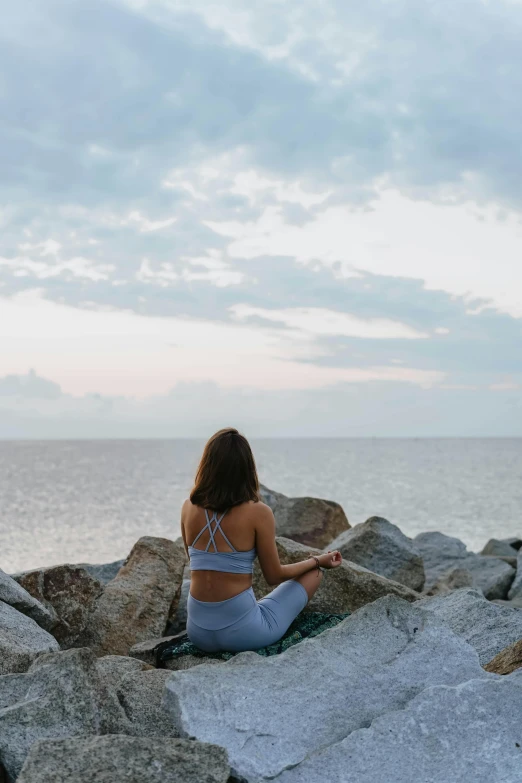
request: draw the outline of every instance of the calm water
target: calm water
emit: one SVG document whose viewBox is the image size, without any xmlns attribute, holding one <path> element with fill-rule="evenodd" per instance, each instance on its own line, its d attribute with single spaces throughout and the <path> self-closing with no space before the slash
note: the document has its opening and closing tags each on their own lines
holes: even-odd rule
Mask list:
<svg viewBox="0 0 522 783">
<path fill-rule="evenodd" d="M 175 538 L 179 533 L 179 508 L 189 489 L 203 443 L 189 440 L 141 441 L 0 442 L 0 567 L 8 572 L 64 562 L 107 562 L 124 557 L 137 539 L 144 534 Z M 253 441 L 261 480 L 272 488 L 290 495 L 308 494 L 340 501 L 353 525 L 372 515 L 383 515 L 411 536 L 433 528 L 461 538 L 473 549 L 480 549 L 488 538 L 522 535 L 522 439 L 295 439 Z"/>
</svg>

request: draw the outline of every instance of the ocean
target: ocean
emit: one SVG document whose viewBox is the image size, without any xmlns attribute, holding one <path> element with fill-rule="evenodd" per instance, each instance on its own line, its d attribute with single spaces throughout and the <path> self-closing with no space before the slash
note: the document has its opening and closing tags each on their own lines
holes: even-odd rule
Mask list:
<svg viewBox="0 0 522 783">
<path fill-rule="evenodd" d="M 0 441 L 0 568 L 9 573 L 66 562 L 104 563 L 125 557 L 139 536 L 148 535 L 176 538 L 179 534 L 179 514 L 181 503 L 188 494 L 204 442 L 200 440 Z M 340 502 L 353 526 L 373 515 L 384 516 L 410 536 L 426 530 L 437 530 L 463 539 L 470 549 L 479 551 L 490 537 L 522 536 L 522 439 L 262 439 L 252 441 L 261 482 L 290 496 L 311 495 Z"/>
</svg>

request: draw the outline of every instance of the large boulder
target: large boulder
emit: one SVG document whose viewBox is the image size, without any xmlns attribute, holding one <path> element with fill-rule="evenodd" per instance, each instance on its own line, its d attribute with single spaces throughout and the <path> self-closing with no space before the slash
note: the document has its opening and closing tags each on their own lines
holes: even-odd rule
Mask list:
<svg viewBox="0 0 522 783">
<path fill-rule="evenodd" d="M 455 781 L 479 783 L 518 783 L 522 778 L 522 732 L 520 718 L 522 711 L 522 675 L 506 678 L 472 680 L 456 687 L 431 687 L 417 696 L 401 712 L 391 712 L 374 720 L 371 726 L 354 732 L 344 740 L 311 757 L 278 777 L 278 783 L 323 783 L 330 780 L 339 783 L 372 783 L 383 780 L 395 783 L 447 783 Z"/>
<path fill-rule="evenodd" d="M 116 656 L 97 658 L 89 649 L 76 649 L 39 656 L 27 673 L 0 677 L 0 759 L 12 779 L 16 777 L 33 742 L 39 740 L 103 734 L 123 734 L 135 736 L 175 736 L 175 731 L 162 704 L 162 694 L 168 672 L 155 670 L 138 660 Z"/>
<path fill-rule="evenodd" d="M 420 533 L 414 540 L 417 545 L 424 562 L 426 577 L 425 590 L 429 591 L 446 573 L 456 568 L 465 569 L 472 573 L 475 587 L 483 592 L 487 599 L 505 599 L 515 575 L 515 571 L 511 565 L 496 557 L 484 557 L 468 551 L 465 544 L 457 538 L 450 537 L 438 532 Z"/>
<path fill-rule="evenodd" d="M 511 600 L 522 599 L 522 550 L 519 550 L 517 560 L 517 569 L 515 578 L 513 582 L 510 590 L 508 594 L 508 599 Z"/>
<path fill-rule="evenodd" d="M 398 527 L 381 517 L 371 517 L 365 522 L 343 532 L 324 549 L 340 551 L 344 559 L 358 564 L 373 572 L 418 591 L 423 589 L 425 578 L 423 561 L 416 546 L 412 540 L 404 535 Z"/>
<path fill-rule="evenodd" d="M 338 503 L 332 501 L 308 497 L 290 498 L 280 493 L 274 492 L 261 484 L 260 499 L 272 509 L 275 517 L 277 534 L 304 544 L 322 549 L 342 532 L 349 529 L 350 525 L 342 508 Z"/>
<path fill-rule="evenodd" d="M 395 595 L 409 601 L 416 601 L 420 595 L 403 585 L 380 576 L 354 563 L 344 561 L 339 567 L 325 572 L 321 585 L 304 611 L 332 613 L 351 612 L 386 595 Z M 308 558 L 313 554 L 320 555 L 321 551 L 298 543 L 289 539 L 278 537 L 276 543 L 280 560 L 283 565 L 299 562 Z M 253 586 L 257 599 L 261 598 L 273 589 L 265 581 L 258 562 L 256 561 L 253 578 Z"/>
<path fill-rule="evenodd" d="M 186 558 L 182 538 L 174 542 L 161 538 L 143 537 L 135 545 L 125 563 L 113 580 L 106 585 L 90 617 L 88 626 L 81 638 L 82 644 L 92 647 L 101 655 L 109 654 L 126 655 L 134 644 L 164 634 L 169 616 L 175 612 L 181 590 L 182 576 Z"/>
<path fill-rule="evenodd" d="M 334 628 L 291 648 L 279 656 L 264 658 L 252 653 L 243 653 L 218 666 L 203 665 L 187 671 L 173 673 L 166 686 L 165 700 L 179 735 L 217 744 L 227 749 L 232 769 L 236 775 L 250 782 L 271 779 L 304 760 L 307 756 L 343 739 L 354 730 L 370 724 L 376 717 L 392 710 L 402 709 L 415 695 L 432 684 L 455 685 L 473 678 L 490 677 L 480 666 L 475 651 L 429 613 L 395 597 L 388 596 L 360 610 Z"/>
<path fill-rule="evenodd" d="M 488 556 L 511 557 L 516 557 L 517 551 L 513 546 L 506 541 L 495 539 L 488 540 L 488 541 L 480 553 L 482 555 Z"/>
<path fill-rule="evenodd" d="M 103 584 L 93 577 L 81 566 L 65 564 L 52 567 L 37 569 L 15 575 L 16 582 L 51 611 L 56 618 L 53 633 L 63 650 L 80 645 L 80 640 L 94 610 L 97 600 L 103 592 Z"/>
<path fill-rule="evenodd" d="M 26 671 L 38 655 L 60 649 L 59 645 L 53 636 L 38 625 L 34 620 L 18 611 L 10 605 L 0 601 L 0 675 Z"/>
<path fill-rule="evenodd" d="M 187 613 L 188 597 L 190 590 L 190 584 L 191 582 L 190 578 L 183 578 L 179 601 L 175 610 L 169 618 L 169 620 L 166 631 L 167 636 L 182 632 L 186 628 L 187 620 Z"/>
<path fill-rule="evenodd" d="M 506 648 L 499 653 L 488 663 L 484 667 L 486 671 L 492 672 L 501 675 L 507 675 L 518 669 L 522 669 L 522 638 Z"/>
<path fill-rule="evenodd" d="M 92 564 L 86 563 L 80 564 L 80 567 L 84 568 L 88 573 L 104 585 L 113 580 L 117 575 L 121 567 L 125 564 L 125 559 L 119 560 L 111 563 L 101 564 Z"/>
<path fill-rule="evenodd" d="M 102 737 L 66 739 L 37 742 L 32 748 L 17 783 L 98 783 L 226 783 L 229 777 L 229 767 L 226 751 L 218 747 L 197 742 L 160 737 L 152 738 L 131 738 L 123 736 L 113 735 Z"/>
<path fill-rule="evenodd" d="M 51 631 L 56 623 L 56 618 L 55 614 L 44 606 L 41 602 L 37 600 L 13 578 L 0 569 L 0 601 L 1 601 L 11 606 L 18 611 L 26 615 L 47 631 Z"/>
<path fill-rule="evenodd" d="M 456 590 L 469 587 L 472 588 L 474 583 L 474 578 L 471 572 L 464 568 L 455 567 L 441 576 L 438 580 L 429 590 L 425 591 L 426 595 L 430 596 L 447 594 Z"/>
<path fill-rule="evenodd" d="M 432 612 L 455 633 L 476 649 L 482 664 L 486 664 L 499 652 L 522 637 L 522 611 L 497 605 L 487 600 L 480 592 L 473 589 L 462 589 L 448 595 L 423 599 L 418 603 L 424 610 Z"/>
</svg>

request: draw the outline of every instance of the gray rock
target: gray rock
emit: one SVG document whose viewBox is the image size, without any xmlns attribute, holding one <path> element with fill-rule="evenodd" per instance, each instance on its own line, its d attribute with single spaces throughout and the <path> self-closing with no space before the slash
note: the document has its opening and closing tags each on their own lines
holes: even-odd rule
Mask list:
<svg viewBox="0 0 522 783">
<path fill-rule="evenodd" d="M 53 634 L 60 644 L 62 650 L 77 646 L 82 646 L 81 638 L 95 608 L 97 600 L 103 592 L 103 585 L 82 567 L 75 565 L 64 564 L 47 568 L 36 569 L 16 575 L 17 582 L 51 611 L 56 619 L 53 629 Z"/>
<path fill-rule="evenodd" d="M 252 653 L 244 653 L 217 667 L 204 665 L 188 671 L 173 673 L 166 686 L 165 701 L 180 735 L 214 743 L 226 748 L 235 774 L 250 781 L 268 780 L 326 746 L 341 740 L 357 728 L 369 725 L 374 718 L 392 710 L 401 709 L 419 692 L 433 684 L 455 685 L 473 678 L 490 677 L 480 666 L 475 651 L 429 613 L 395 597 L 389 596 L 363 608 L 334 628 L 313 639 L 304 641 L 279 656 L 264 658 Z"/>
<path fill-rule="evenodd" d="M 229 776 L 229 766 L 226 752 L 221 748 L 197 742 L 160 737 L 154 738 L 133 738 L 112 735 L 104 737 L 70 739 L 38 742 L 33 746 L 21 773 L 18 783 L 93 783 L 226 783 Z"/>
<path fill-rule="evenodd" d="M 125 563 L 125 558 L 111 563 L 103 564 L 80 564 L 89 574 L 104 585 L 113 580 L 117 575 L 120 569 Z"/>
<path fill-rule="evenodd" d="M 516 575 L 508 595 L 508 600 L 522 599 L 522 550 L 520 550 L 518 554 L 517 561 L 517 568 Z"/>
<path fill-rule="evenodd" d="M 482 550 L 480 554 L 485 555 L 516 557 L 516 549 L 505 541 L 498 540 L 493 538 L 489 540 Z"/>
<path fill-rule="evenodd" d="M 503 543 L 507 543 L 508 544 L 516 550 L 520 550 L 522 547 L 522 539 L 518 537 L 510 537 L 512 538 L 501 539 L 499 540 Z"/>
<path fill-rule="evenodd" d="M 277 535 L 285 537 L 307 545 L 322 548 L 344 531 L 351 527 L 341 506 L 332 501 L 308 497 L 296 498 L 289 498 L 282 494 L 273 491 L 262 485 L 260 489 L 260 499 L 272 509 L 275 517 Z"/>
<path fill-rule="evenodd" d="M 19 612 L 10 605 L 0 601 L 0 675 L 26 671 L 36 657 L 40 654 L 58 650 L 59 646 L 55 638 L 28 616 Z"/>
<path fill-rule="evenodd" d="M 423 561 L 415 543 L 403 534 L 399 528 L 383 518 L 371 517 L 365 522 L 343 532 L 324 549 L 333 550 L 338 549 L 346 560 L 356 563 L 373 572 L 418 591 L 423 589 L 425 578 Z"/>
<path fill-rule="evenodd" d="M 186 628 L 187 618 L 187 605 L 190 588 L 190 575 L 188 579 L 183 578 L 180 596 L 175 613 L 169 618 L 166 634 L 167 636 L 176 634 L 182 632 Z"/>
<path fill-rule="evenodd" d="M 418 547 L 424 562 L 426 577 L 425 590 L 429 591 L 447 572 L 456 568 L 464 568 L 473 574 L 474 587 L 482 591 L 487 599 L 506 598 L 507 594 L 515 575 L 514 569 L 502 560 L 494 557 L 485 557 L 469 552 L 464 543 L 457 539 L 437 532 L 420 533 L 414 540 Z"/>
<path fill-rule="evenodd" d="M 0 760 L 11 779 L 15 780 L 33 743 L 40 739 L 44 739 L 97 734 L 101 732 L 102 726 L 96 687 L 95 657 L 87 650 L 70 650 L 65 652 L 44 655 L 37 659 L 26 675 L 17 675 L 16 694 L 9 677 L 0 677 L 0 695 L 4 689 L 4 681 L 8 679 L 7 688 L 11 694 L 19 697 L 16 702 L 0 710 Z M 19 695 L 23 686 L 23 695 Z"/>
<path fill-rule="evenodd" d="M 170 659 L 165 662 L 165 669 L 172 671 L 181 671 L 193 668 L 204 664 L 209 665 L 221 664 L 223 662 L 218 659 L 209 658 L 203 657 L 203 658 L 190 655 L 186 655 Z"/>
<path fill-rule="evenodd" d="M 182 575 L 186 558 L 181 537 L 175 542 L 159 538 L 143 537 L 135 545 L 125 563 L 113 580 L 107 584 L 97 602 L 81 640 L 84 645 L 92 647 L 101 655 L 116 654 L 126 656 L 133 645 L 164 633 L 169 616 L 175 612 L 181 589 Z"/>
<path fill-rule="evenodd" d="M 423 610 L 432 612 L 455 633 L 476 649 L 482 664 L 486 664 L 499 652 L 522 637 L 522 611 L 509 608 L 487 601 L 481 593 L 472 589 L 463 589 L 444 596 L 423 599 L 419 604 Z"/>
<path fill-rule="evenodd" d="M 325 572 L 321 585 L 304 611 L 314 612 L 341 613 L 353 611 L 386 595 L 395 595 L 409 601 L 414 601 L 420 598 L 419 594 L 403 585 L 376 574 L 354 563 L 345 560 L 340 567 Z M 295 563 L 308 558 L 311 554 L 320 555 L 321 551 L 300 544 L 289 539 L 278 537 L 276 543 L 281 564 Z M 253 578 L 253 588 L 258 599 L 273 590 L 264 579 L 258 562 L 256 561 Z"/>
<path fill-rule="evenodd" d="M 11 606 L 19 612 L 26 615 L 47 631 L 51 631 L 56 623 L 56 616 L 30 594 L 24 588 L 19 585 L 17 581 L 0 569 L 0 600 Z"/>
<path fill-rule="evenodd" d="M 15 778 L 33 742 L 38 740 L 102 734 L 123 734 L 135 736 L 177 736 L 162 703 L 162 694 L 169 672 L 155 670 L 138 660 L 119 656 L 109 656 L 97 659 L 92 651 L 87 649 L 75 649 L 41 656 L 37 659 L 26 674 L 0 677 L 0 759 L 11 777 Z"/>
<path fill-rule="evenodd" d="M 447 594 L 455 590 L 467 587 L 473 587 L 474 581 L 473 573 L 464 568 L 460 568 L 456 567 L 442 575 L 436 583 L 425 593 L 428 595 L 442 595 Z"/>
<path fill-rule="evenodd" d="M 472 680 L 456 687 L 441 686 L 429 688 L 417 696 L 401 712 L 391 712 L 376 719 L 371 726 L 354 732 L 344 740 L 311 757 L 295 768 L 284 772 L 278 779 L 278 783 L 322 783 L 326 781 L 368 783 L 384 780 L 395 783 L 446 783 L 453 781 L 480 783 L 519 783 L 522 779 L 522 730 L 520 720 L 522 712 L 522 677 L 512 676 L 504 678 Z"/>
</svg>

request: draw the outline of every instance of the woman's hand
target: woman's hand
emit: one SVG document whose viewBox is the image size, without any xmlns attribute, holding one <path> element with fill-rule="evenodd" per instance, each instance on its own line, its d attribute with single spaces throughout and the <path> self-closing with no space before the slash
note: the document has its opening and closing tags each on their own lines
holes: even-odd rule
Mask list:
<svg viewBox="0 0 522 783">
<path fill-rule="evenodd" d="M 333 551 L 322 554 L 318 556 L 319 563 L 321 567 L 327 569 L 331 569 L 336 568 L 341 565 L 342 561 L 342 554 L 338 551 Z"/>
</svg>

